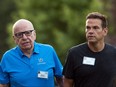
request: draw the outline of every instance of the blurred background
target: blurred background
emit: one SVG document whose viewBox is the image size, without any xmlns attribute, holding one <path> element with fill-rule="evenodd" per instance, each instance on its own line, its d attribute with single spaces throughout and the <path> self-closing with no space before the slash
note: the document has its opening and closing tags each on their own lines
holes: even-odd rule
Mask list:
<svg viewBox="0 0 116 87">
<path fill-rule="evenodd" d="M 63 65 L 65 60 L 67 52 L 69 48 L 75 45 L 77 45 L 86 41 L 85 36 L 85 19 L 86 15 L 90 12 L 97 11 L 106 15 L 107 15 L 109 23 L 109 34 L 106 38 L 106 42 L 107 42 L 115 46 L 116 44 L 116 19 L 116 10 L 115 6 L 116 4 L 116 0 L 0 0 L 0 59 L 1 59 L 4 52 L 15 46 L 12 36 L 12 26 L 18 19 L 23 18 L 30 20 L 33 24 L 37 34 L 37 39 L 36 41 L 40 43 L 45 43 L 52 45 L 55 49 Z"/>
</svg>

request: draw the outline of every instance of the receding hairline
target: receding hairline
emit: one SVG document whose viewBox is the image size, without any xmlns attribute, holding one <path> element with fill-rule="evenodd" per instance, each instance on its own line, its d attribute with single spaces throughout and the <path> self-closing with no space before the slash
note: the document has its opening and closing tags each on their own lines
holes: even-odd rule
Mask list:
<svg viewBox="0 0 116 87">
<path fill-rule="evenodd" d="M 13 25 L 12 29 L 12 33 L 14 36 L 14 32 L 15 28 L 24 23 L 26 23 L 32 26 L 33 30 L 34 28 L 32 23 L 30 23 L 32 22 L 26 19 L 20 19 L 16 21 Z"/>
</svg>

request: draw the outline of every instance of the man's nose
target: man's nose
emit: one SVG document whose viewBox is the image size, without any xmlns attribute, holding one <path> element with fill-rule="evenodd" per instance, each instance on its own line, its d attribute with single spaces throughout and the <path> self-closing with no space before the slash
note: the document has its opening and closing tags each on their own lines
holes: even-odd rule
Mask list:
<svg viewBox="0 0 116 87">
<path fill-rule="evenodd" d="M 22 35 L 22 38 L 27 38 L 26 34 L 24 32 Z"/>
</svg>

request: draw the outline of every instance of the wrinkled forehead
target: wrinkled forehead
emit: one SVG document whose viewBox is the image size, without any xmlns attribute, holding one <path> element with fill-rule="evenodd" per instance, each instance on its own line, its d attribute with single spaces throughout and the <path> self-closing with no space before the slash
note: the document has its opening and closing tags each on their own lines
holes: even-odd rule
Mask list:
<svg viewBox="0 0 116 87">
<path fill-rule="evenodd" d="M 22 19 L 20 20 L 19 20 L 14 24 L 12 30 L 14 36 L 15 33 L 22 32 L 30 30 L 34 30 L 33 24 L 29 21 L 27 20 Z"/>
</svg>

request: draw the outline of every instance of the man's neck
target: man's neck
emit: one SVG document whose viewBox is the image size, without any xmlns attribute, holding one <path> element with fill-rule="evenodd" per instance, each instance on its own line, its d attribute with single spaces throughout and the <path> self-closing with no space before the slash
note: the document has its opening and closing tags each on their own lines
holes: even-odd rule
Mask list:
<svg viewBox="0 0 116 87">
<path fill-rule="evenodd" d="M 103 42 L 101 43 L 88 43 L 89 48 L 94 52 L 99 52 L 103 50 L 105 45 L 105 43 Z"/>
<path fill-rule="evenodd" d="M 23 52 L 29 59 L 32 54 L 33 50 L 23 50 Z"/>
</svg>

